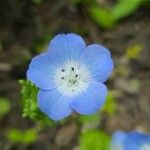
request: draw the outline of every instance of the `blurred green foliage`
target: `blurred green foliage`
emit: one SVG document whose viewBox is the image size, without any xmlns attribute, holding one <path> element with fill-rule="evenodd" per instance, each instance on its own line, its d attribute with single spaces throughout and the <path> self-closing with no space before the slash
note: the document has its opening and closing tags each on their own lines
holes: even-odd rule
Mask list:
<svg viewBox="0 0 150 150">
<path fill-rule="evenodd" d="M 93 122 L 99 122 L 101 118 L 100 119 L 100 115 L 98 111 L 97 113 L 96 113 L 92 115 L 80 115 L 78 119 L 82 124 L 87 124 Z"/>
<path fill-rule="evenodd" d="M 27 144 L 34 143 L 32 142 L 36 141 L 37 137 L 38 137 L 38 133 L 36 129 L 30 128 L 32 129 L 27 129 L 26 131 L 22 131 L 19 129 L 10 129 L 7 133 L 7 135 L 6 135 L 9 140 L 15 143 L 20 143 Z"/>
<path fill-rule="evenodd" d="M 125 56 L 130 59 L 135 59 L 139 58 L 139 57 L 141 53 L 144 48 L 143 45 L 139 44 L 134 44 L 136 45 L 133 45 L 127 48 Z"/>
<path fill-rule="evenodd" d="M 115 23 L 112 17 L 111 18 L 111 13 L 109 9 L 96 6 L 92 6 L 94 7 L 89 7 L 89 10 L 88 11 L 91 18 L 100 26 L 104 28 L 110 28 L 114 26 L 115 24 Z"/>
<path fill-rule="evenodd" d="M 11 104 L 9 100 L 5 98 L 0 98 L 0 118 L 1 118 L 9 112 L 11 108 Z"/>
<path fill-rule="evenodd" d="M 126 17 L 134 12 L 140 5 L 142 1 L 143 0 L 118 0 L 118 1 L 114 7 L 112 7 L 111 11 L 112 19 L 115 21 L 117 21 L 125 17 Z"/>
<path fill-rule="evenodd" d="M 109 150 L 110 142 L 110 138 L 107 134 L 102 131 L 101 131 L 94 129 L 92 130 L 86 130 L 82 135 L 81 133 L 80 140 L 80 150 Z"/>
<path fill-rule="evenodd" d="M 102 112 L 104 112 L 109 115 L 111 115 L 115 112 L 116 108 L 116 101 L 115 92 L 111 91 L 109 91 L 107 95 L 106 101 L 102 109 Z"/>
<path fill-rule="evenodd" d="M 20 80 L 19 83 L 20 83 L 22 87 L 21 92 L 22 101 L 23 111 L 23 117 L 25 117 L 29 118 L 34 121 L 38 121 L 40 123 L 41 127 L 50 126 L 54 125 L 54 122 L 43 113 L 41 112 L 37 105 L 37 97 L 38 89 L 34 84 L 27 80 Z"/>
<path fill-rule="evenodd" d="M 106 29 L 111 28 L 113 28 L 118 22 L 119 21 L 123 18 L 127 17 L 132 14 L 143 4 L 148 3 L 147 0 L 118 0 L 111 5 L 112 6 L 108 5 L 109 6 L 103 4 L 104 2 L 99 1 L 99 2 L 95 0 L 70 0 L 72 4 L 77 5 L 82 3 L 86 9 L 88 14 L 91 18 L 96 23 L 101 27 Z M 105 3 L 107 3 L 106 1 Z M 150 1 L 149 2 L 150 4 Z"/>
<path fill-rule="evenodd" d="M 91 7 L 89 7 L 89 13 L 92 19 L 99 25 L 104 28 L 110 28 L 114 27 L 115 24 L 121 19 L 128 16 L 134 12 L 140 5 L 142 0 L 118 0 L 116 4 L 114 6 L 107 8 L 106 7 L 104 8 L 101 6 L 96 6 L 92 7 L 92 12 L 91 9 L 90 11 Z"/>
</svg>

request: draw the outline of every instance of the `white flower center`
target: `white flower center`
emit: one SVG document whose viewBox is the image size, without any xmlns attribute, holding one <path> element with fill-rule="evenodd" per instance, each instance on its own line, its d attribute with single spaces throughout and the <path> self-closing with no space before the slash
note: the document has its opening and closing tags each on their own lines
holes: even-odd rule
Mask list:
<svg viewBox="0 0 150 150">
<path fill-rule="evenodd" d="M 141 146 L 140 150 L 150 150 L 150 144 L 145 144 Z"/>
<path fill-rule="evenodd" d="M 81 92 L 85 90 L 88 86 L 88 81 L 91 79 L 89 71 L 86 65 L 83 64 L 76 61 L 67 61 L 67 62 L 63 64 L 60 68 L 57 68 L 55 74 L 54 78 L 54 82 L 55 82 L 58 89 L 63 95 L 70 96 L 76 95 Z"/>
<path fill-rule="evenodd" d="M 123 150 L 123 148 L 122 144 L 114 144 L 116 145 L 112 145 L 110 149 L 113 150 Z"/>
</svg>

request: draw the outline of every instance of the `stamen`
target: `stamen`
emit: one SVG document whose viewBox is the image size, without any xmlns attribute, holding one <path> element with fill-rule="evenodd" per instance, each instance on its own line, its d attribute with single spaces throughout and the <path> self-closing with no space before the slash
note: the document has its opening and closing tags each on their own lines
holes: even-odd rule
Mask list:
<svg viewBox="0 0 150 150">
<path fill-rule="evenodd" d="M 71 67 L 71 70 L 74 71 L 74 67 Z"/>
<path fill-rule="evenodd" d="M 62 77 L 61 77 L 62 80 L 66 78 Z"/>
<path fill-rule="evenodd" d="M 65 69 L 60 70 L 63 72 L 65 72 Z"/>
<path fill-rule="evenodd" d="M 85 82 L 89 80 L 89 77 L 90 75 L 87 68 L 84 64 L 80 64 L 80 68 L 79 69 L 78 63 L 73 61 L 70 64 L 70 61 L 65 64 L 64 65 L 62 68 L 58 68 L 58 71 L 56 72 L 55 81 L 58 88 L 62 94 L 64 94 L 70 96 L 75 95 L 87 88 L 88 84 L 88 82 Z"/>
<path fill-rule="evenodd" d="M 75 80 L 71 82 L 73 83 L 74 84 L 78 81 Z"/>
</svg>

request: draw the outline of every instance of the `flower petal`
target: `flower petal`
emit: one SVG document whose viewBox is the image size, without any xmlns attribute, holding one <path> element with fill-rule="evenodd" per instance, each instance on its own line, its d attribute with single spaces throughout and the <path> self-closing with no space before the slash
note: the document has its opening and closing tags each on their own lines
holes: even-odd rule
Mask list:
<svg viewBox="0 0 150 150">
<path fill-rule="evenodd" d="M 70 100 L 69 98 L 64 96 L 58 91 L 56 90 L 58 89 L 53 89 L 55 90 L 46 91 L 40 90 L 38 94 L 38 105 L 41 110 L 42 111 L 48 115 L 48 116 L 54 120 L 59 120 L 64 118 L 68 116 L 72 113 L 72 110 L 69 105 L 70 105 Z"/>
<path fill-rule="evenodd" d="M 54 37 L 51 41 L 49 45 L 49 46 L 48 50 L 50 55 L 55 54 L 55 58 L 58 57 L 61 59 L 66 57 L 70 59 L 79 59 L 80 56 L 83 51 L 83 50 L 86 46 L 86 45 L 84 41 L 80 36 L 76 34 L 71 33 L 69 34 L 60 34 Z"/>
<path fill-rule="evenodd" d="M 86 52 L 89 56 L 90 57 L 95 57 L 100 58 L 107 57 L 111 57 L 110 51 L 106 48 L 103 46 L 99 44 L 91 44 L 93 45 L 89 45 L 88 48 L 87 46 L 85 50 Z"/>
<path fill-rule="evenodd" d="M 89 69 L 93 77 L 96 81 L 99 81 L 103 83 L 107 80 L 111 73 L 113 69 L 113 63 L 112 59 L 108 58 L 104 58 L 106 59 L 102 59 L 100 60 L 94 61 L 89 65 Z"/>
<path fill-rule="evenodd" d="M 123 150 L 124 148 L 124 141 L 126 137 L 127 136 L 125 132 L 119 131 L 118 131 L 114 133 L 112 137 L 111 145 L 110 146 L 110 150 Z"/>
<path fill-rule="evenodd" d="M 104 47 L 100 45 L 96 44 L 95 44 L 88 46 L 85 50 L 87 57 L 86 57 L 88 62 L 89 70 L 90 70 L 93 77 L 96 81 L 105 82 L 111 73 L 113 68 L 113 62 L 111 58 L 109 50 L 108 50 Z"/>
<path fill-rule="evenodd" d="M 49 58 L 47 53 L 45 53 L 40 55 L 39 55 L 33 58 L 29 66 L 29 68 L 27 72 L 27 76 L 28 80 L 32 81 L 36 86 L 42 89 L 47 90 L 55 88 L 55 86 L 52 79 L 53 77 L 56 66 L 53 64 L 51 62 Z"/>
<path fill-rule="evenodd" d="M 77 49 L 81 49 L 80 50 L 84 48 L 85 48 L 86 45 L 85 44 L 84 40 L 79 35 L 72 33 L 68 34 L 60 34 L 54 37 L 51 41 L 49 47 L 49 51 L 55 50 L 56 52 L 56 50 L 63 51 L 76 51 Z"/>
<path fill-rule="evenodd" d="M 134 131 L 129 133 L 128 132 L 127 137 L 124 142 L 124 149 L 127 150 L 143 150 L 147 149 L 143 147 L 146 146 L 150 146 L 150 135 Z"/>
<path fill-rule="evenodd" d="M 105 85 L 101 83 L 94 81 L 92 82 L 91 82 L 86 90 L 87 91 L 82 92 L 81 94 L 73 98 L 75 99 L 71 102 L 71 107 L 76 111 L 79 113 L 84 114 L 92 114 L 96 112 L 96 111 L 102 107 L 105 101 L 107 90 Z"/>
<path fill-rule="evenodd" d="M 110 149 L 113 150 L 144 150 L 150 148 L 150 135 L 142 133 L 135 131 L 130 132 L 126 133 L 122 131 L 118 131 L 114 133 L 112 137 L 111 145 Z"/>
</svg>

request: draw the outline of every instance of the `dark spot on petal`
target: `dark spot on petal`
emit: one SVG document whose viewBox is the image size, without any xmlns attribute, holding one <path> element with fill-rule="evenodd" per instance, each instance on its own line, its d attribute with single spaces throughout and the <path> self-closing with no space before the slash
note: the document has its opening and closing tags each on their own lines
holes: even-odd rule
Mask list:
<svg viewBox="0 0 150 150">
<path fill-rule="evenodd" d="M 75 78 L 79 77 L 78 76 L 78 74 L 75 74 Z"/>
</svg>

